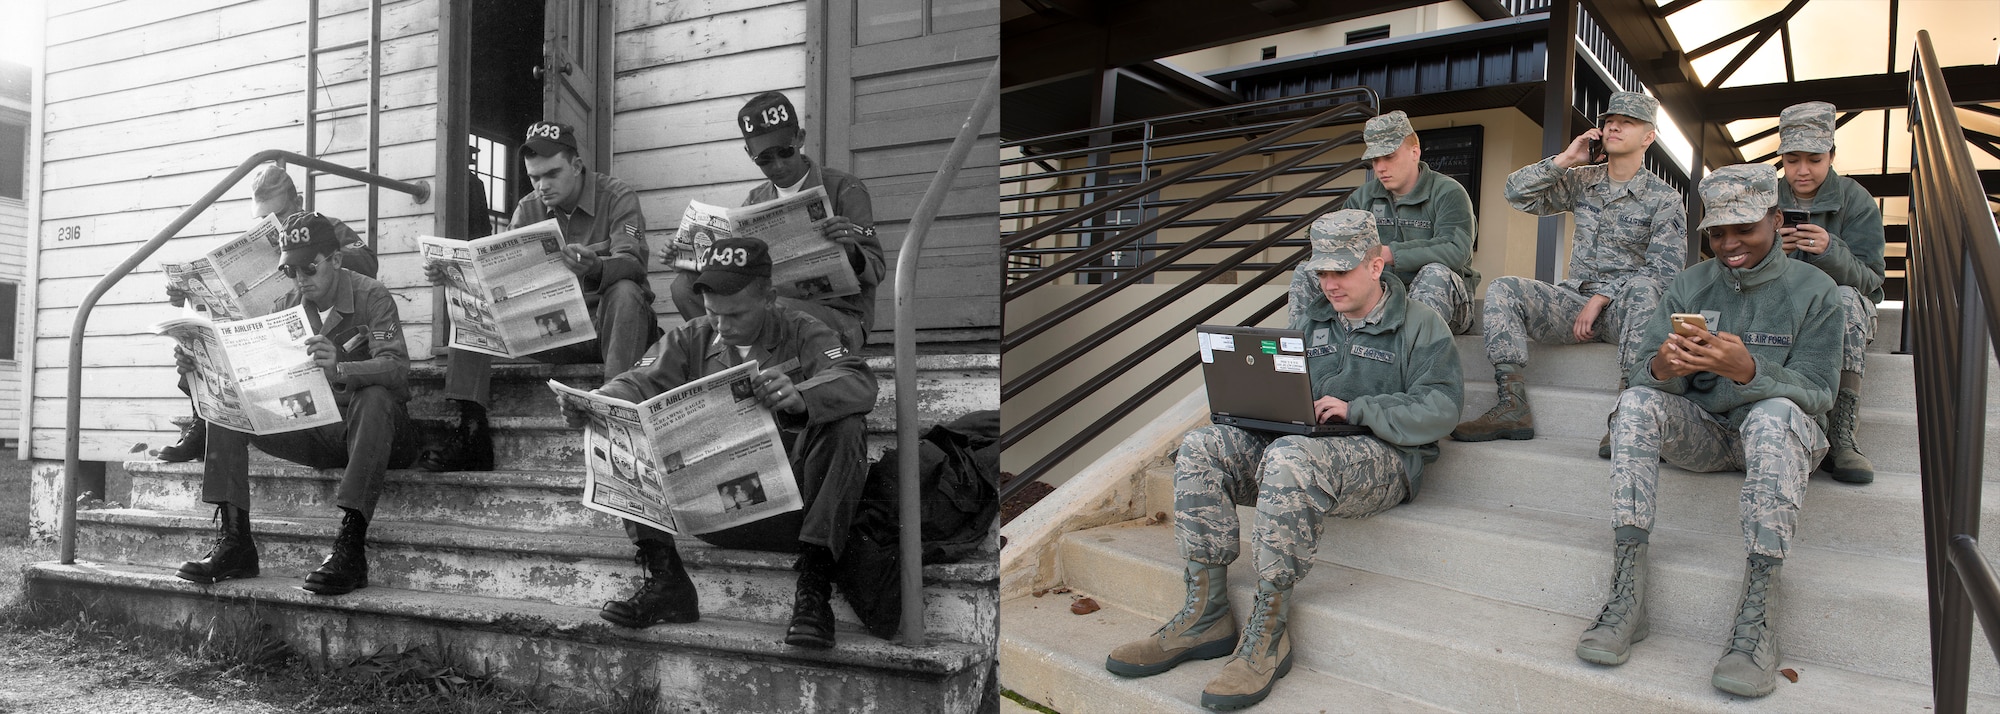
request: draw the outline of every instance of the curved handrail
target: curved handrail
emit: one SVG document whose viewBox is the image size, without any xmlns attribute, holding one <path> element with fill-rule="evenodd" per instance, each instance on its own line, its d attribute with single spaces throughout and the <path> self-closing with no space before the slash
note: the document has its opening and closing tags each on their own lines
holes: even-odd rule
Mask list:
<svg viewBox="0 0 2000 714">
<path fill-rule="evenodd" d="M 80 450 L 82 365 L 83 341 L 89 318 L 97 302 L 107 291 L 240 181 L 254 168 L 268 161 L 277 160 L 410 194 L 420 203 L 428 201 L 432 189 L 427 181 L 403 182 L 293 152 L 273 149 L 251 155 L 157 234 L 104 276 L 87 294 L 78 309 L 69 338 L 65 440 L 65 465 L 61 504 L 59 558 L 64 565 L 74 563 L 76 480 L 81 468 Z"/>
<path fill-rule="evenodd" d="M 897 258 L 894 306 L 895 314 L 894 341 L 898 460 L 902 615 L 899 640 L 907 646 L 922 646 L 925 639 L 923 617 L 925 610 L 922 593 L 921 506 L 918 478 L 919 460 L 915 328 L 916 279 L 921 250 L 929 230 L 957 174 L 998 100 L 1000 81 L 999 63 L 995 60 L 968 115 L 918 205 Z"/>
</svg>

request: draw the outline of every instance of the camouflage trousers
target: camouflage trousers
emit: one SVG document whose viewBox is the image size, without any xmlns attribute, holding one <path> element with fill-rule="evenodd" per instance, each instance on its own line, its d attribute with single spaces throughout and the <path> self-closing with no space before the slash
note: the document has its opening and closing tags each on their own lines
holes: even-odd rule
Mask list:
<svg viewBox="0 0 2000 714">
<path fill-rule="evenodd" d="M 1838 287 L 1842 313 L 1844 320 L 1842 371 L 1863 374 L 1866 348 L 1874 339 L 1878 322 L 1876 306 L 1864 295 L 1854 288 L 1842 285 Z"/>
<path fill-rule="evenodd" d="M 1410 299 L 1430 307 L 1445 319 L 1454 334 L 1466 334 L 1473 326 L 1472 301 L 1463 278 L 1442 264 L 1431 263 L 1423 266 L 1418 272 L 1413 282 L 1407 286 Z M 1313 301 L 1325 302 L 1325 297 L 1319 286 L 1318 277 L 1302 265 L 1294 272 L 1289 292 L 1287 325 L 1295 323 Z"/>
<path fill-rule="evenodd" d="M 1211 565 L 1227 565 L 1238 557 L 1241 541 L 1236 505 L 1255 506 L 1257 513 L 1252 538 L 1258 575 L 1284 589 L 1309 573 L 1327 515 L 1357 519 L 1377 514 L 1403 502 L 1408 484 L 1400 452 L 1370 436 L 1324 437 L 1279 436 L 1223 425 L 1207 425 L 1185 434 L 1179 451 L 1175 477 L 1175 530 L 1184 558 Z"/>
<path fill-rule="evenodd" d="M 1779 558 L 1786 556 L 1809 476 L 1829 445 L 1819 425 L 1788 399 L 1774 398 L 1755 403 L 1739 428 L 1730 428 L 1725 415 L 1712 414 L 1686 398 L 1647 387 L 1634 387 L 1623 391 L 1609 425 L 1612 457 L 1611 483 L 1614 526 L 1634 526 L 1651 532 L 1657 508 L 1657 486 L 1661 459 L 1692 472 L 1745 471 L 1739 502 L 1747 552 Z"/>
<path fill-rule="evenodd" d="M 1502 276 L 1491 281 L 1484 305 L 1483 326 L 1487 357 L 1494 364 L 1528 364 L 1527 341 L 1562 345 L 1579 344 L 1572 326 L 1590 298 L 1570 289 L 1524 277 Z M 1651 278 L 1633 277 L 1596 319 L 1593 340 L 1618 346 L 1620 375 L 1626 374 L 1645 349 L 1641 344 L 1647 322 L 1657 310 L 1664 286 Z"/>
</svg>

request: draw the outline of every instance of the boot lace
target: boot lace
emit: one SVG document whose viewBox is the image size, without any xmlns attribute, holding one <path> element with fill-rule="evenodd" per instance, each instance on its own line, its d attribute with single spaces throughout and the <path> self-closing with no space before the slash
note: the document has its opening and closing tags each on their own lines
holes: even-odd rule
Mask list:
<svg viewBox="0 0 2000 714">
<path fill-rule="evenodd" d="M 1157 636 L 1180 631 L 1180 628 L 1192 622 L 1200 615 L 1199 600 L 1203 594 L 1197 590 L 1200 583 L 1200 578 L 1198 574 L 1188 571 L 1184 576 L 1186 595 L 1183 606 L 1179 612 L 1163 626 L 1155 631 Z"/>
<path fill-rule="evenodd" d="M 1275 607 L 1271 601 L 1277 594 L 1260 588 L 1255 597 L 1251 615 L 1244 632 L 1236 655 L 1246 659 L 1253 659 L 1257 656 L 1260 645 L 1267 651 L 1276 648 L 1276 638 L 1271 631 L 1275 626 L 1269 621 L 1274 615 Z"/>
<path fill-rule="evenodd" d="M 1857 444 L 1853 437 L 1858 418 L 1858 401 L 1853 392 L 1841 391 L 1836 394 L 1836 405 L 1829 416 L 1831 431 L 1830 440 L 1836 449 L 1843 449 L 1859 453 Z"/>
<path fill-rule="evenodd" d="M 1635 567 L 1634 562 L 1639 542 L 1635 540 L 1621 540 L 1616 543 L 1614 579 L 1610 597 L 1598 616 L 1593 629 L 1601 627 L 1610 628 L 1620 627 L 1630 619 L 1636 597 Z"/>
<path fill-rule="evenodd" d="M 1752 565 L 1747 584 L 1744 602 L 1735 620 L 1727 652 L 1741 652 L 1755 660 L 1755 652 L 1767 629 L 1767 598 L 1770 582 L 1772 563 L 1760 562 Z"/>
</svg>

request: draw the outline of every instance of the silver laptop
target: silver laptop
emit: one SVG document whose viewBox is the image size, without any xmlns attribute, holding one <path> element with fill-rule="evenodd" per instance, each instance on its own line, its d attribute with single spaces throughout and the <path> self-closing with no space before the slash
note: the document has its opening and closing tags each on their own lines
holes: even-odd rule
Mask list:
<svg viewBox="0 0 2000 714">
<path fill-rule="evenodd" d="M 1317 423 L 1314 412 L 1312 384 L 1305 356 L 1304 333 L 1298 330 L 1224 325 L 1201 325 L 1196 330 L 1213 422 L 1262 432 L 1312 436 L 1343 436 L 1373 433 L 1367 427 L 1344 423 Z"/>
</svg>

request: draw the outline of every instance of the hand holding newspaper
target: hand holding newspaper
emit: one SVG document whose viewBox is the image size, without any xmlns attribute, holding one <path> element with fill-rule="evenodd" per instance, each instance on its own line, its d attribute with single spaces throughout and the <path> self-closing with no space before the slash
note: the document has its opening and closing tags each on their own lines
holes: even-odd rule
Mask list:
<svg viewBox="0 0 2000 714">
<path fill-rule="evenodd" d="M 731 237 L 760 239 L 767 245 L 773 265 L 772 282 L 781 296 L 804 299 L 849 295 L 860 293 L 860 286 L 842 246 L 824 237 L 823 226 L 833 216 L 824 188 L 816 186 L 790 196 L 732 210 L 691 200 L 675 237 L 671 241 L 668 261 L 673 267 L 697 272 L 705 262 L 713 241 Z"/>
<path fill-rule="evenodd" d="M 294 301 L 292 282 L 280 278 L 278 267 L 281 256 L 277 243 L 282 226 L 273 215 L 267 215 L 242 234 L 228 239 L 205 255 L 185 263 L 161 262 L 161 267 L 170 285 L 184 292 L 207 307 L 211 316 L 218 320 L 242 320 L 272 313 Z"/>
<path fill-rule="evenodd" d="M 312 332 L 303 306 L 295 305 L 286 310 L 246 320 L 213 322 L 196 317 L 177 318 L 153 326 L 154 332 L 173 338 L 194 360 L 197 370 L 187 376 L 197 413 L 209 422 L 241 432 L 262 435 L 301 430 L 342 422 L 326 372 L 314 364 L 303 343 Z"/>
<path fill-rule="evenodd" d="M 447 303 L 452 322 L 450 347 L 504 357 L 518 357 L 597 338 L 579 280 L 563 261 L 565 242 L 556 219 L 552 219 L 468 242 L 422 235 L 418 240 L 425 263 L 441 265 L 447 277 Z"/>
<path fill-rule="evenodd" d="M 669 533 L 705 534 L 803 508 L 803 503 L 771 411 L 759 402 L 751 386 L 758 369 L 754 361 L 724 370 L 635 404 L 550 381 L 549 385 L 559 400 L 588 415 L 584 435 L 586 478 L 583 502 L 586 507 L 637 521 Z"/>
</svg>

